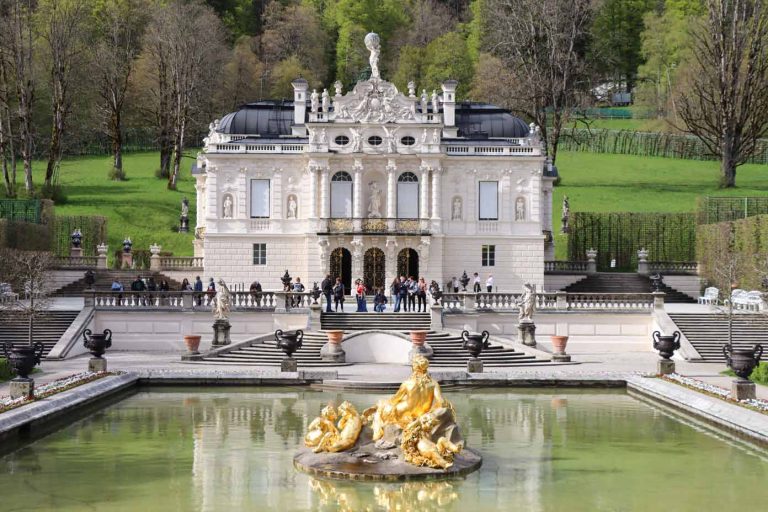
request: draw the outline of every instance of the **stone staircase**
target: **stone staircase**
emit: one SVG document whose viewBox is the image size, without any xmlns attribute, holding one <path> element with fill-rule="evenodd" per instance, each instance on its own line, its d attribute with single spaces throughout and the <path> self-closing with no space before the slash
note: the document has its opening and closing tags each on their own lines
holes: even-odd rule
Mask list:
<svg viewBox="0 0 768 512">
<path fill-rule="evenodd" d="M 600 272 L 589 276 L 565 288 L 564 291 L 571 293 L 650 293 L 652 289 L 651 281 L 648 277 L 633 273 Z M 663 284 L 661 289 L 665 294 L 665 303 L 695 303 L 696 301 L 687 295 Z"/>
<path fill-rule="evenodd" d="M 79 311 L 49 311 L 35 319 L 33 333 L 34 341 L 43 343 L 44 347 L 43 355 L 47 355 L 80 313 Z M 23 344 L 28 343 L 28 320 L 20 316 L 16 317 L 5 316 L 0 319 L 0 345 L 4 343 Z"/>
<path fill-rule="evenodd" d="M 321 317 L 321 332 L 305 332 L 302 348 L 293 355 L 298 361 L 299 369 L 303 368 L 348 365 L 353 363 L 338 363 L 322 361 L 320 357 L 320 349 L 327 341 L 324 330 L 339 329 L 348 332 L 367 330 L 397 332 L 405 334 L 412 330 L 428 330 L 426 342 L 431 346 L 434 352 L 431 365 L 442 367 L 466 367 L 466 363 L 470 356 L 462 347 L 463 342 L 459 334 L 454 333 L 430 331 L 430 313 L 323 313 Z M 206 363 L 278 366 L 285 355 L 278 349 L 274 340 L 269 340 L 264 342 L 258 342 L 224 354 L 203 358 Z M 479 356 L 486 366 L 498 367 L 523 366 L 550 362 L 498 344 L 493 344 Z"/>
<path fill-rule="evenodd" d="M 718 315 L 703 313 L 669 313 L 669 316 L 701 356 L 704 361 L 721 362 L 725 360 L 721 349 L 728 341 L 728 322 L 724 315 Z M 751 349 L 755 344 L 760 343 L 768 350 L 768 319 L 754 314 L 740 314 L 734 315 L 733 324 L 733 338 L 735 347 Z"/>
<path fill-rule="evenodd" d="M 104 292 L 110 291 L 113 280 L 116 279 L 121 283 L 126 291 L 130 291 L 130 284 L 139 275 L 143 278 L 153 277 L 158 285 L 162 279 L 168 281 L 170 289 L 177 291 L 181 289 L 181 283 L 166 276 L 161 273 L 144 270 L 96 270 L 94 287 L 96 291 Z M 58 296 L 83 296 L 84 291 L 87 287 L 84 277 L 55 291 L 53 295 Z M 195 275 L 192 271 L 189 278 L 191 283 L 193 283 Z"/>
</svg>

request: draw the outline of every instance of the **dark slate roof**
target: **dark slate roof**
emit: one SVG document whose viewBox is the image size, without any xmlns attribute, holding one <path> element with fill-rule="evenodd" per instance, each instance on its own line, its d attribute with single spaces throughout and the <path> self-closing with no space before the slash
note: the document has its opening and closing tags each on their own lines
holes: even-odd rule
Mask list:
<svg viewBox="0 0 768 512">
<path fill-rule="evenodd" d="M 290 135 L 293 122 L 293 100 L 264 100 L 243 105 L 236 111 L 226 115 L 220 120 L 219 132 L 227 134 L 250 135 L 258 135 L 262 137 L 276 137 Z M 460 137 L 471 139 L 498 138 L 518 138 L 527 136 L 529 129 L 527 124 L 504 109 L 489 104 L 464 102 L 456 105 L 456 121 Z"/>
</svg>

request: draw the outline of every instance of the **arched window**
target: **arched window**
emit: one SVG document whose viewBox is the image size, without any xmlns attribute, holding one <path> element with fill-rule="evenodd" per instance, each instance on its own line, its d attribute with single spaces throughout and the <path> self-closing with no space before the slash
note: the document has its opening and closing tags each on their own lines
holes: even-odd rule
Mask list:
<svg viewBox="0 0 768 512">
<path fill-rule="evenodd" d="M 409 172 L 405 172 L 398 177 L 397 190 L 397 217 L 404 219 L 414 219 L 419 217 L 419 188 L 418 177 L 413 173 Z"/>
<path fill-rule="evenodd" d="M 331 218 L 352 218 L 352 179 L 351 174 L 341 171 L 334 174 L 331 179 Z"/>
</svg>

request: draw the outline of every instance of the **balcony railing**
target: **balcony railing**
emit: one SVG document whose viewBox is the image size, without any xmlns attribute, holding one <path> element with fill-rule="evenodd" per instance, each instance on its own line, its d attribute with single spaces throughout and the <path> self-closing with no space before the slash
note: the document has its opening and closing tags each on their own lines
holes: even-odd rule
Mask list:
<svg viewBox="0 0 768 512">
<path fill-rule="evenodd" d="M 653 273 L 657 272 L 668 275 L 675 274 L 693 275 L 698 274 L 698 263 L 695 261 L 690 262 L 670 261 L 652 261 L 647 263 L 649 271 Z"/>
<path fill-rule="evenodd" d="M 98 309 L 111 310 L 151 310 L 210 311 L 216 302 L 216 293 L 201 292 L 164 291 L 148 292 L 135 292 L 131 291 L 117 292 L 95 292 L 91 295 L 94 307 Z M 262 310 L 272 311 L 276 309 L 308 309 L 312 301 L 311 292 L 300 293 L 272 291 L 253 292 L 247 291 L 231 292 L 232 311 L 239 311 Z"/>
<path fill-rule="evenodd" d="M 585 261 L 564 261 L 557 260 L 553 261 L 545 261 L 545 272 L 551 273 L 555 272 L 562 273 L 572 273 L 581 274 L 587 272 L 588 263 Z"/>
<path fill-rule="evenodd" d="M 540 311 L 606 311 L 629 312 L 649 312 L 655 308 L 663 307 L 663 293 L 570 293 L 562 292 L 554 292 L 536 293 L 536 309 Z M 519 310 L 520 293 L 444 293 L 441 302 L 446 311 L 453 312 L 484 311 L 502 312 Z"/>
<path fill-rule="evenodd" d="M 203 268 L 203 257 L 160 257 L 160 265 L 163 270 L 195 270 Z"/>
<path fill-rule="evenodd" d="M 305 149 L 305 145 L 301 144 L 242 144 L 228 143 L 226 144 L 214 144 L 207 147 L 207 153 L 235 153 L 256 154 L 261 153 L 294 154 L 303 153 Z"/>
<path fill-rule="evenodd" d="M 327 232 L 336 234 L 341 233 L 350 234 L 354 233 L 375 234 L 412 234 L 425 235 L 430 234 L 430 219 L 381 218 L 329 218 L 327 219 L 322 219 L 325 223 L 325 228 Z"/>
<path fill-rule="evenodd" d="M 54 257 L 54 268 L 61 269 L 78 268 L 96 268 L 97 264 L 97 256 L 72 257 L 64 256 L 63 257 Z"/>
<path fill-rule="evenodd" d="M 447 155 L 464 156 L 480 155 L 487 156 L 541 156 L 541 148 L 537 146 L 486 146 L 480 145 L 476 146 L 460 145 L 449 145 L 445 147 Z"/>
</svg>

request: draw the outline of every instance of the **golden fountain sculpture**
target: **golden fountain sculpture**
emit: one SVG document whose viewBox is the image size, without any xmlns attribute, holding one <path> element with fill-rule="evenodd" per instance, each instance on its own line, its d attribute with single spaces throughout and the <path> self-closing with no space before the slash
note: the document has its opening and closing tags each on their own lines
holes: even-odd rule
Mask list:
<svg viewBox="0 0 768 512">
<path fill-rule="evenodd" d="M 391 449 L 399 444 L 402 460 L 413 465 L 446 470 L 454 465 L 454 455 L 463 451 L 464 443 L 456 424 L 454 408 L 442 395 L 439 383 L 428 374 L 429 361 L 423 356 L 417 355 L 412 358 L 412 373 L 400 386 L 394 395 L 379 402 L 359 415 L 352 404 L 346 401 L 339 406 L 337 413 L 330 404 L 322 409 L 321 416 L 313 420 L 305 437 L 305 445 L 317 453 L 327 452 L 334 453 L 348 450 L 357 445 L 364 424 L 370 426 L 371 441 L 375 443 L 376 448 Z M 339 418 L 337 426 L 332 422 Z"/>
</svg>

